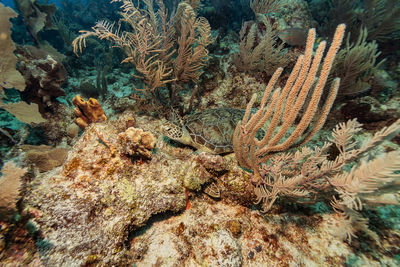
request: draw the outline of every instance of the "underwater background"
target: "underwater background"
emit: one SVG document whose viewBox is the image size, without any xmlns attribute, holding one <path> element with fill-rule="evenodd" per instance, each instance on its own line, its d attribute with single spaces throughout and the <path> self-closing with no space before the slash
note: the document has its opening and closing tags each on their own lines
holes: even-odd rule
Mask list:
<svg viewBox="0 0 400 267">
<path fill-rule="evenodd" d="M 400 2 L 395 0 L 75 0 L 0 0 L 0 266 L 400 266 Z"/>
</svg>

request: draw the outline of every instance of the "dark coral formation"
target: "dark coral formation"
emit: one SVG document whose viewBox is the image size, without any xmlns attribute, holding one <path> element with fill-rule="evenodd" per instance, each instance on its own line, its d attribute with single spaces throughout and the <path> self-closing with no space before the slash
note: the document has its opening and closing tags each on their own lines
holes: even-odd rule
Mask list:
<svg viewBox="0 0 400 267">
<path fill-rule="evenodd" d="M 16 52 L 19 58 L 18 65 L 17 63 L 18 69 L 24 76 L 26 83 L 26 88 L 23 93 L 23 97 L 26 101 L 35 103 L 39 105 L 39 109 L 41 113 L 45 113 L 45 112 L 53 109 L 53 103 L 57 97 L 66 95 L 64 91 L 61 87 L 67 80 L 67 72 L 62 63 L 46 52 L 33 46 L 19 46 Z"/>
</svg>

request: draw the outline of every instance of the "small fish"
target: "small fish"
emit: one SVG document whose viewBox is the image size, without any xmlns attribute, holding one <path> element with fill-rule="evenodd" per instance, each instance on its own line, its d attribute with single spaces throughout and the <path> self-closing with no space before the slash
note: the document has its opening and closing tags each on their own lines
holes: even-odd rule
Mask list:
<svg viewBox="0 0 400 267">
<path fill-rule="evenodd" d="M 292 46 L 304 46 L 306 45 L 307 37 L 307 30 L 302 28 L 286 28 L 278 33 L 278 37 L 283 41 L 288 44 Z"/>
</svg>

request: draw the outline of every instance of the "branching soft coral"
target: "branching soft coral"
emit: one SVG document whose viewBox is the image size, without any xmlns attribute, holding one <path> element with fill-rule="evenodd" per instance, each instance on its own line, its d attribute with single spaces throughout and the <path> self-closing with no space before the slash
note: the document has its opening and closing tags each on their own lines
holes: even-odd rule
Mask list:
<svg viewBox="0 0 400 267">
<path fill-rule="evenodd" d="M 273 30 L 272 25 L 265 16 L 260 14 L 255 23 L 244 23 L 240 31 L 239 53 L 236 54 L 233 59 L 236 66 L 240 71 L 264 71 L 271 76 L 278 67 L 286 67 L 289 62 L 283 42 L 279 46 L 277 42 L 278 36 L 276 30 Z M 261 28 L 265 28 L 264 32 L 259 29 Z"/>
<path fill-rule="evenodd" d="M 332 71 L 330 77 L 330 81 L 335 77 L 340 77 L 341 82 L 338 94 L 341 96 L 351 95 L 353 96 L 362 93 L 371 88 L 369 82 L 378 68 L 386 60 L 377 61 L 378 56 L 382 53 L 378 51 L 378 45 L 375 41 L 367 42 L 368 33 L 366 28 L 360 30 L 359 37 L 355 43 L 350 43 L 350 34 L 348 35 L 345 47 L 338 52 L 332 67 Z"/>
<path fill-rule="evenodd" d="M 325 36 L 330 36 L 334 30 L 334 25 L 345 22 L 348 27 L 348 32 L 352 32 L 352 41 L 356 40 L 360 25 L 368 30 L 368 40 L 375 40 L 380 43 L 388 42 L 400 38 L 400 6 L 398 0 L 367 0 L 363 1 L 341 0 L 332 0 L 332 5 L 329 12 L 326 17 L 321 29 Z"/>
<path fill-rule="evenodd" d="M 283 89 L 273 87 L 282 72 L 281 67 L 276 71 L 267 86 L 259 108 L 256 112 L 251 113 L 256 97 L 255 93 L 247 106 L 243 120 L 238 123 L 234 135 L 233 141 L 236 158 L 241 166 L 252 170 L 254 174 L 251 181 L 255 186 L 256 204 L 262 204 L 263 211 L 267 212 L 278 198 L 301 203 L 308 203 L 318 201 L 331 201 L 333 207 L 346 221 L 345 225 L 351 225 L 355 227 L 348 227 L 346 235 L 349 239 L 358 228 L 367 229 L 365 220 L 356 212 L 362 208 L 362 199 L 367 196 L 369 202 L 378 201 L 379 192 L 393 192 L 400 189 L 400 172 L 400 155 L 398 151 L 387 153 L 381 158 L 371 156 L 367 159 L 363 158 L 366 153 L 384 141 L 400 132 L 400 119 L 376 133 L 371 139 L 362 144 L 355 141 L 354 136 L 361 131 L 361 124 L 354 120 L 339 124 L 332 132 L 332 138 L 321 146 L 303 147 L 322 127 L 333 103 L 339 86 L 339 78 L 335 80 L 324 105 L 319 109 L 320 97 L 334 59 L 343 38 L 345 25 L 338 26 L 330 48 L 321 67 L 319 67 L 326 43 L 322 41 L 312 57 L 316 31 L 310 29 L 305 54 L 300 56 Z M 329 150 L 334 144 L 339 154 L 333 159 L 328 159 Z M 257 133 L 266 129 L 263 138 L 257 138 Z M 299 112 L 304 105 L 307 95 L 309 100 L 302 113 Z M 294 152 L 287 152 L 295 147 L 301 147 Z M 318 69 L 322 69 L 317 79 Z"/>
<path fill-rule="evenodd" d="M 342 124 L 336 126 L 332 133 L 332 138 L 321 147 L 305 147 L 295 152 L 284 153 L 274 156 L 262 165 L 262 173 L 263 179 L 256 188 L 257 203 L 262 203 L 264 211 L 268 211 L 278 198 L 294 201 L 298 203 L 306 203 L 331 200 L 332 207 L 346 219 L 358 223 L 362 221 L 366 224 L 366 220 L 356 219 L 363 217 L 355 212 L 362 209 L 364 198 L 370 203 L 379 204 L 383 201 L 380 196 L 389 193 L 395 193 L 400 190 L 400 173 L 396 172 L 400 169 L 400 153 L 396 151 L 386 153 L 379 157 L 364 157 L 371 149 L 400 132 L 400 120 L 379 131 L 370 139 L 362 144 L 354 140 L 354 135 L 362 130 L 361 125 L 355 119 Z M 333 161 L 328 159 L 329 151 L 332 146 L 336 146 L 339 153 Z M 346 236 L 350 239 L 354 235 L 353 228 L 347 228 Z M 345 170 L 352 166 L 349 172 Z"/>
<path fill-rule="evenodd" d="M 129 25 L 131 31 L 121 31 L 120 26 L 115 30 L 114 23 L 103 21 L 98 22 L 90 31 L 81 31 L 82 34 L 73 41 L 74 52 L 82 51 L 86 44 L 86 38 L 95 37 L 113 42 L 124 51 L 127 57 L 122 61 L 132 63 L 145 84 L 143 88 L 134 87 L 137 98 L 158 102 L 156 97 L 158 89 L 172 83 L 185 83 L 191 81 L 196 83 L 202 72 L 202 68 L 207 61 L 208 51 L 205 47 L 211 43 L 211 30 L 208 21 L 202 17 L 198 17 L 192 7 L 186 2 L 181 2 L 174 16 L 169 18 L 162 0 L 156 0 L 159 9 L 155 12 L 153 1 L 149 0 L 143 0 L 146 9 L 139 8 L 130 0 L 114 0 L 110 2 L 121 2 L 122 16 L 118 24 L 125 23 Z M 168 87 L 170 91 L 170 101 L 176 101 L 178 92 Z"/>
</svg>

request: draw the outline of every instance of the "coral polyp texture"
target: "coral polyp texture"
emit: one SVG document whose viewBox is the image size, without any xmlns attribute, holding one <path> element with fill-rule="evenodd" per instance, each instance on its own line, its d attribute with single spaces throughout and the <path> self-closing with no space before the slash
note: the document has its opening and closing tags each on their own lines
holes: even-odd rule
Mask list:
<svg viewBox="0 0 400 267">
<path fill-rule="evenodd" d="M 4 0 L 0 5 L 0 266 L 278 266 L 400 266 L 400 86 L 400 2 L 395 0 L 318 0 L 239 0 L 229 1 L 207 0 L 70 0 L 66 1 Z"/>
</svg>

